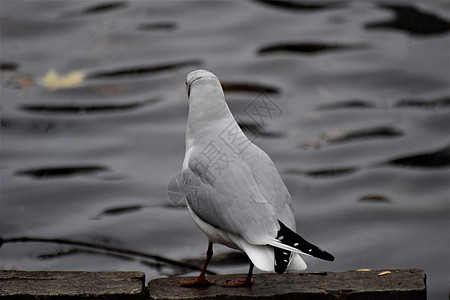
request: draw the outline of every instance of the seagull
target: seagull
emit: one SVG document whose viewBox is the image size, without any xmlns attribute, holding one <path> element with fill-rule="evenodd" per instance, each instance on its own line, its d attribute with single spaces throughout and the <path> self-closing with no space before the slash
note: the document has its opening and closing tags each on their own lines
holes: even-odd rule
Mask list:
<svg viewBox="0 0 450 300">
<path fill-rule="evenodd" d="M 252 275 L 254 266 L 261 270 L 281 274 L 287 271 L 298 271 L 306 269 L 306 264 L 299 254 L 303 254 L 330 261 L 335 260 L 331 254 L 312 244 L 297 234 L 294 214 L 291 197 L 274 164 L 268 155 L 245 136 L 232 114 L 225 100 L 223 89 L 217 77 L 211 72 L 204 70 L 197 70 L 189 73 L 186 78 L 186 86 L 189 105 L 189 110 L 186 134 L 186 150 L 182 170 L 182 184 L 186 197 L 188 210 L 194 222 L 207 236 L 209 240 L 205 263 L 199 276 L 192 281 L 178 281 L 181 286 L 208 286 L 216 283 L 206 279 L 205 275 L 208 264 L 213 254 L 213 243 L 219 243 L 245 252 L 251 261 L 249 271 L 245 280 L 230 280 L 224 285 L 228 287 L 251 286 L 254 282 Z"/>
</svg>

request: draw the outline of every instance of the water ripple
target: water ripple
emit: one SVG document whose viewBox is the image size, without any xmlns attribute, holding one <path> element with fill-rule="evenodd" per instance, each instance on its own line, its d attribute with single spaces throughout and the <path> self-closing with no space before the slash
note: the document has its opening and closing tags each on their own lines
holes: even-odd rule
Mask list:
<svg viewBox="0 0 450 300">
<path fill-rule="evenodd" d="M 369 29 L 395 29 L 403 31 L 413 35 L 427 35 L 442 34 L 450 31 L 450 23 L 438 16 L 431 13 L 425 12 L 411 6 L 380 4 L 379 7 L 393 11 L 395 13 L 395 17 L 389 20 L 365 24 L 365 27 Z"/>
<path fill-rule="evenodd" d="M 317 110 L 328 110 L 349 109 L 355 109 L 376 108 L 375 104 L 368 101 L 362 100 L 346 100 L 348 101 L 344 101 L 336 103 L 325 104 L 318 107 L 317 106 Z"/>
<path fill-rule="evenodd" d="M 16 71 L 19 67 L 18 63 L 6 61 L 1 61 L 0 64 L 0 70 L 3 71 Z"/>
<path fill-rule="evenodd" d="M 334 177 L 338 176 L 349 175 L 354 173 L 360 169 L 356 167 L 346 167 L 344 168 L 335 168 L 325 169 L 311 170 L 307 170 L 291 169 L 286 171 L 286 173 L 291 174 L 299 174 L 304 175 L 308 177 Z"/>
<path fill-rule="evenodd" d="M 340 143 L 347 142 L 364 139 L 388 138 L 393 138 L 405 135 L 401 131 L 392 127 L 387 126 L 383 126 L 379 127 L 357 130 L 351 131 L 344 133 L 339 136 L 330 137 L 327 141 L 329 142 Z"/>
<path fill-rule="evenodd" d="M 384 139 L 388 139 L 400 137 L 404 135 L 402 131 L 390 126 L 378 126 L 380 127 L 375 127 L 360 129 L 346 131 L 338 130 L 328 133 L 324 133 L 314 139 L 308 141 L 301 144 L 301 148 L 316 148 L 320 147 L 324 144 L 329 143 L 345 143 L 366 140 Z"/>
<path fill-rule="evenodd" d="M 258 54 L 266 54 L 283 52 L 305 54 L 317 54 L 325 52 L 364 49 L 368 46 L 361 44 L 339 44 L 323 42 L 307 42 L 291 43 L 287 43 L 279 43 L 266 46 L 263 47 L 258 50 Z"/>
<path fill-rule="evenodd" d="M 399 101 L 392 106 L 396 107 L 404 107 L 421 108 L 425 108 L 436 109 L 441 108 L 450 107 L 450 97 L 444 97 L 432 100 L 416 99 L 404 99 Z"/>
<path fill-rule="evenodd" d="M 37 168 L 18 171 L 14 174 L 22 176 L 27 176 L 39 179 L 60 177 L 64 177 L 80 175 L 87 175 L 94 174 L 100 172 L 108 171 L 109 170 L 105 167 L 97 165 L 85 165 L 83 166 L 71 166 L 49 167 Z"/>
<path fill-rule="evenodd" d="M 201 61 L 197 60 L 189 60 L 187 61 L 181 61 L 183 62 L 165 64 L 148 66 L 136 66 L 121 68 L 115 70 L 107 71 L 100 71 L 89 74 L 87 77 L 92 79 L 101 78 L 112 78 L 116 77 L 137 76 L 151 74 L 190 66 L 197 66 L 201 64 Z"/>
<path fill-rule="evenodd" d="M 259 93 L 263 92 L 269 94 L 278 94 L 280 93 L 280 89 L 276 87 L 261 84 L 253 83 L 230 82 L 221 82 L 222 86 L 225 92 L 238 92 L 236 93 L 242 92 Z"/>
<path fill-rule="evenodd" d="M 431 152 L 420 153 L 402 157 L 396 158 L 389 161 L 386 164 L 397 166 L 411 167 L 418 168 L 441 168 L 450 166 L 450 146 Z"/>
<path fill-rule="evenodd" d="M 378 166 L 388 165 L 396 167 L 406 167 L 426 169 L 435 168 L 445 168 L 450 166 L 450 146 L 435 151 L 409 155 L 410 156 L 404 156 L 392 159 L 382 163 L 378 163 L 357 167 L 342 167 L 319 169 L 304 170 L 300 169 L 292 169 L 286 170 L 286 174 L 296 174 L 309 177 L 320 178 L 338 177 L 341 176 L 350 175 L 364 168 L 380 167 Z M 382 200 L 375 197 L 371 195 L 360 198 L 361 202 L 367 201 L 368 202 L 389 202 L 385 199 Z"/>
<path fill-rule="evenodd" d="M 160 99 L 151 99 L 144 101 L 125 104 L 115 104 L 93 105 L 48 105 L 44 104 L 28 105 L 22 105 L 20 108 L 25 111 L 41 113 L 64 114 L 96 113 L 102 112 L 103 113 L 108 112 L 112 112 L 130 110 L 137 109 L 147 105 L 151 103 L 156 103 L 162 100 Z"/>
<path fill-rule="evenodd" d="M 372 195 L 367 195 L 361 196 L 358 200 L 358 202 L 371 203 L 391 203 L 392 201 L 388 198 L 382 195 L 374 194 L 370 194 Z"/>
<path fill-rule="evenodd" d="M 64 14 L 64 16 L 69 17 L 73 16 L 84 15 L 97 14 L 111 11 L 119 9 L 121 9 L 127 6 L 127 2 L 120 1 L 118 2 L 108 2 L 97 4 L 90 6 L 78 11 L 74 11 Z"/>
<path fill-rule="evenodd" d="M 265 129 L 261 124 L 255 123 L 250 123 L 238 122 L 239 126 L 244 132 L 247 135 L 251 137 L 256 137 L 275 138 L 279 138 L 284 136 L 285 135 L 279 132 L 270 132 L 266 130 Z"/>
<path fill-rule="evenodd" d="M 174 23 L 166 22 L 162 22 L 160 23 L 148 23 L 140 24 L 138 27 L 139 30 L 147 31 L 160 30 L 164 30 L 169 31 L 167 30 L 172 30 L 176 29 L 177 25 Z"/>
<path fill-rule="evenodd" d="M 135 212 L 140 210 L 145 206 L 139 205 L 126 205 L 128 206 L 123 206 L 113 207 L 103 210 L 103 212 L 99 215 L 107 215 L 111 216 L 114 215 L 118 215 L 126 213 Z"/>
<path fill-rule="evenodd" d="M 300 2 L 296 1 L 280 0 L 276 1 L 266 0 L 253 0 L 255 1 L 272 7 L 281 9 L 302 11 L 321 10 L 326 9 L 339 8 L 343 6 L 343 2 L 319 2 L 321 3 L 310 1 L 312 2 L 303 2 L 305 1 Z"/>
</svg>

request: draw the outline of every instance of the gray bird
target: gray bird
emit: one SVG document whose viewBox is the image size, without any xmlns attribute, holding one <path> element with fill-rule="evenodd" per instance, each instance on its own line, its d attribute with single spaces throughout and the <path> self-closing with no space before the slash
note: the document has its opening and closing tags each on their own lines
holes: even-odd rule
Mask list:
<svg viewBox="0 0 450 300">
<path fill-rule="evenodd" d="M 251 286 L 253 282 L 252 274 L 254 265 L 260 270 L 281 273 L 306 269 L 306 264 L 299 254 L 304 254 L 330 261 L 335 260 L 332 255 L 307 241 L 297 234 L 291 197 L 274 164 L 267 154 L 247 138 L 238 125 L 227 105 L 219 79 L 213 73 L 203 70 L 196 70 L 187 75 L 186 83 L 189 105 L 189 112 L 186 136 L 186 150 L 182 170 L 182 183 L 186 194 L 188 211 L 199 228 L 208 236 L 209 242 L 206 259 L 201 273 L 195 280 L 178 282 L 184 286 L 197 286 L 215 284 L 205 278 L 206 268 L 213 254 L 212 247 L 213 243 L 219 243 L 246 253 L 251 261 L 248 275 L 245 280 L 230 281 L 224 286 Z"/>
</svg>

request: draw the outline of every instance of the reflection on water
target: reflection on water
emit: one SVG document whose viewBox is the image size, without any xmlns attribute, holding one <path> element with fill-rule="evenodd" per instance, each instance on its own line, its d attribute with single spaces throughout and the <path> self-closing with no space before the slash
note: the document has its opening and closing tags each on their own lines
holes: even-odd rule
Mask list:
<svg viewBox="0 0 450 300">
<path fill-rule="evenodd" d="M 450 106 L 450 98 L 448 97 L 443 97 L 445 98 L 440 98 L 431 100 L 411 99 L 403 99 L 397 102 L 394 106 L 397 107 L 407 107 L 424 108 L 437 109 L 444 108 Z"/>
<path fill-rule="evenodd" d="M 357 168 L 349 167 L 347 168 L 341 168 L 325 169 L 313 170 L 305 171 L 292 169 L 286 172 L 296 174 L 302 174 L 306 176 L 315 177 L 324 177 L 339 176 L 351 174 L 357 171 L 359 169 Z"/>
<path fill-rule="evenodd" d="M 78 11 L 73 10 L 75 11 L 69 13 L 63 14 L 66 16 L 74 16 L 86 14 L 85 15 L 102 13 L 112 11 L 118 9 L 124 8 L 127 6 L 127 2 L 123 2 L 121 1 L 119 2 L 108 2 L 92 5 L 84 8 Z"/>
<path fill-rule="evenodd" d="M 374 164 L 357 167 L 350 167 L 326 169 L 310 170 L 306 171 L 295 169 L 291 169 L 287 172 L 294 174 L 301 174 L 312 177 L 322 177 L 339 176 L 351 174 L 363 168 L 376 167 L 382 165 L 390 165 L 395 167 L 424 168 L 445 168 L 450 166 L 450 147 L 445 147 L 434 152 L 415 154 L 404 156 L 405 157 L 394 158 L 388 161 Z"/>
<path fill-rule="evenodd" d="M 372 29 L 375 28 L 403 30 L 411 34 L 420 35 L 430 35 L 446 33 L 450 31 L 450 22 L 449 22 L 434 14 L 422 11 L 412 6 L 380 4 L 380 8 L 388 9 L 394 12 L 395 16 L 393 19 L 385 21 L 370 23 L 366 24 L 366 28 Z"/>
<path fill-rule="evenodd" d="M 16 71 L 19 67 L 20 66 L 16 63 L 12 62 L 6 62 L 2 61 L 1 63 L 0 61 L 0 70 L 3 71 Z"/>
<path fill-rule="evenodd" d="M 449 5 L 443 1 L 386 1 L 382 3 L 367 1 L 231 1 L 89 1 L 3 1 L 1 12 L 1 190 L 0 267 L 7 269 L 47 270 L 145 270 L 147 279 L 198 272 L 206 249 L 206 237 L 196 228 L 181 202 L 177 178 L 182 164 L 187 110 L 184 81 L 187 72 L 200 68 L 211 70 L 220 78 L 230 107 L 245 133 L 273 158 L 292 195 L 299 232 L 337 255 L 334 263 L 306 259 L 310 271 L 324 270 L 422 268 L 426 271 L 430 299 L 447 297 L 449 218 L 448 202 L 450 97 L 448 87 Z M 247 257 L 219 246 L 211 266 L 211 272 L 247 272 Z M 56 89 L 39 84 L 51 69 L 56 74 L 85 74 L 76 85 L 61 85 Z M 166 193 L 169 185 L 176 194 Z"/>
<path fill-rule="evenodd" d="M 294 10 L 299 11 L 306 11 L 336 8 L 342 7 L 343 3 L 338 1 L 328 2 L 324 2 L 316 3 L 313 1 L 305 1 L 305 2 L 282 0 L 278 1 L 262 0 L 254 0 L 266 5 L 273 6 L 274 8 L 278 8 L 285 9 L 290 11 Z"/>
<path fill-rule="evenodd" d="M 236 92 L 243 92 L 256 93 L 256 95 L 263 93 L 271 95 L 280 93 L 279 88 L 271 86 L 255 83 L 250 83 L 230 82 L 221 82 L 223 88 L 225 93 Z"/>
<path fill-rule="evenodd" d="M 359 202 L 374 203 L 391 203 L 392 201 L 388 198 L 382 195 L 363 195 L 365 196 L 361 196 L 358 200 Z"/>
<path fill-rule="evenodd" d="M 371 108 L 375 108 L 376 106 L 375 104 L 367 101 L 361 100 L 348 100 L 346 101 L 338 102 L 327 104 L 322 105 L 317 108 L 319 110 L 327 110 L 346 109 L 350 109 L 355 108 L 360 109 Z"/>
<path fill-rule="evenodd" d="M 164 23 L 152 23 L 140 24 L 138 28 L 140 30 L 152 30 L 150 31 L 157 30 L 172 30 L 176 29 L 177 25 L 174 23 L 170 23 L 166 22 Z"/>
<path fill-rule="evenodd" d="M 36 178 L 61 177 L 81 175 L 85 175 L 97 173 L 103 171 L 107 171 L 107 167 L 97 166 L 66 166 L 62 167 L 57 167 L 39 168 L 27 170 L 21 170 L 16 172 L 17 175 L 21 175 L 30 176 Z"/>
<path fill-rule="evenodd" d="M 381 126 L 381 127 L 370 128 L 366 129 L 360 129 L 352 131 L 346 132 L 332 136 L 327 139 L 327 142 L 334 143 L 350 142 L 350 141 L 354 142 L 363 139 L 389 138 L 393 138 L 398 137 L 403 135 L 402 132 L 394 128 Z"/>
<path fill-rule="evenodd" d="M 106 209 L 100 214 L 103 215 L 111 215 L 109 216 L 116 215 L 126 213 L 134 212 L 142 209 L 144 207 L 140 205 L 131 205 L 129 206 L 114 207 Z"/>
<path fill-rule="evenodd" d="M 240 127 L 244 132 L 247 136 L 251 136 L 269 138 L 278 138 L 282 136 L 284 135 L 282 134 L 284 133 L 267 131 L 264 127 L 264 126 L 258 123 L 250 123 L 238 122 L 238 123 Z"/>
<path fill-rule="evenodd" d="M 160 99 L 151 99 L 147 100 L 133 103 L 120 104 L 92 105 L 81 105 L 83 104 L 73 105 L 68 104 L 66 105 L 53 105 L 55 104 L 46 105 L 42 104 L 38 105 L 22 105 L 21 108 L 25 111 L 47 113 L 79 114 L 80 113 L 101 113 L 130 110 L 137 109 L 143 106 L 161 101 Z"/>
<path fill-rule="evenodd" d="M 89 75 L 88 74 L 88 78 L 96 79 L 97 78 L 108 78 L 128 76 L 145 75 L 158 72 L 167 71 L 189 66 L 190 67 L 194 67 L 200 65 L 200 61 L 185 61 L 183 62 L 165 64 L 153 66 L 145 66 L 127 67 L 122 69 L 107 71 L 101 71 L 95 72 Z"/>
<path fill-rule="evenodd" d="M 409 156 L 393 159 L 388 162 L 388 164 L 401 166 L 421 168 L 441 168 L 450 166 L 450 146 L 433 152 L 414 154 Z"/>
<path fill-rule="evenodd" d="M 257 52 L 260 54 L 265 54 L 283 52 L 289 52 L 305 54 L 312 54 L 329 52 L 356 49 L 360 50 L 368 47 L 361 45 L 339 44 L 317 43 L 313 43 L 309 42 L 307 43 L 291 43 L 271 45 L 263 47 Z"/>
</svg>

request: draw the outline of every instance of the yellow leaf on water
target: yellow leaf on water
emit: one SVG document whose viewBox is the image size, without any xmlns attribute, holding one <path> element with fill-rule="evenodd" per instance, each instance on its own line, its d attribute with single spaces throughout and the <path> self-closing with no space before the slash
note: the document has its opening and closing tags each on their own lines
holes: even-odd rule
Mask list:
<svg viewBox="0 0 450 300">
<path fill-rule="evenodd" d="M 367 272 L 372 270 L 370 269 L 359 269 L 356 271 L 361 272 Z"/>
<path fill-rule="evenodd" d="M 386 275 L 391 273 L 391 271 L 385 271 L 381 272 L 377 275 L 380 276 Z"/>
<path fill-rule="evenodd" d="M 83 82 L 87 74 L 86 72 L 82 70 L 74 71 L 64 75 L 63 74 L 59 74 L 54 70 L 49 70 L 44 77 L 40 79 L 40 84 L 45 87 L 51 90 L 64 89 L 79 87 Z"/>
</svg>

